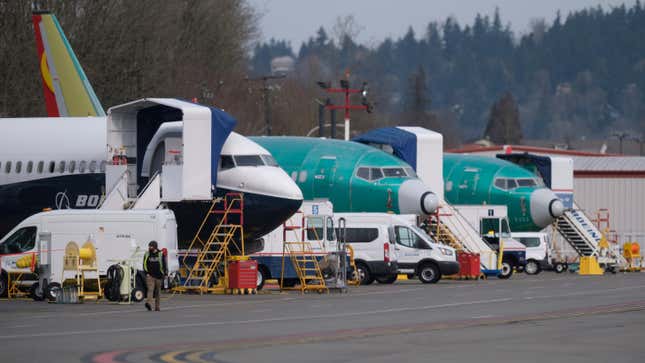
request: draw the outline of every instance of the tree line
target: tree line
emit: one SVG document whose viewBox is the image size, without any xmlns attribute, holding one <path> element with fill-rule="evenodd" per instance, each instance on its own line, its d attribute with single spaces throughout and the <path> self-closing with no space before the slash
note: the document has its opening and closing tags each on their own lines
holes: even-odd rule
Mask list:
<svg viewBox="0 0 645 363">
<path fill-rule="evenodd" d="M 497 10 L 492 16 L 478 14 L 472 24 L 461 25 L 453 17 L 441 22 L 429 22 L 423 34 L 416 34 L 411 28 L 399 39 L 386 39 L 375 46 L 368 47 L 355 41 L 347 21 L 342 19 L 341 31 L 331 35 L 324 27 L 302 44 L 297 54 L 284 40 L 273 40 L 257 45 L 251 63 L 257 73 L 267 72 L 270 59 L 277 56 L 290 55 L 296 58 L 298 78 L 304 73 L 303 82 L 310 82 L 316 79 L 338 79 L 345 69 L 351 69 L 355 81 L 366 80 L 370 82 L 377 105 L 377 114 L 370 123 L 377 124 L 419 123 L 445 131 L 458 141 L 481 138 L 491 117 L 492 105 L 510 95 L 517 103 L 521 133 L 526 138 L 560 141 L 577 137 L 604 138 L 615 130 L 645 131 L 645 43 L 641 40 L 645 31 L 645 8 L 637 1 L 632 7 L 620 6 L 605 10 L 600 7 L 579 10 L 563 16 L 559 12 L 552 23 L 539 19 L 532 21 L 528 34 L 515 35 Z"/>
</svg>

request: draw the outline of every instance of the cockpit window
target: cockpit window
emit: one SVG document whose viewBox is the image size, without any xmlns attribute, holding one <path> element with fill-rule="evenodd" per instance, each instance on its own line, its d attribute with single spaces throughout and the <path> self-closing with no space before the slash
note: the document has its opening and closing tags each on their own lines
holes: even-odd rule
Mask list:
<svg viewBox="0 0 645 363">
<path fill-rule="evenodd" d="M 413 168 L 409 167 L 405 167 L 407 168 L 404 168 L 408 176 L 411 177 L 416 178 L 417 176 L 417 175 Z"/>
<path fill-rule="evenodd" d="M 403 168 L 383 168 L 383 172 L 386 177 L 403 177 L 407 176 L 407 175 Z"/>
<path fill-rule="evenodd" d="M 366 180 L 370 180 L 370 169 L 365 167 L 362 167 L 358 169 L 356 175 L 358 177 Z"/>
<path fill-rule="evenodd" d="M 371 175 L 370 180 L 378 180 L 382 178 L 383 178 L 383 173 L 381 169 L 379 168 L 371 168 Z"/>
<path fill-rule="evenodd" d="M 536 183 L 534 179 L 517 179 L 517 182 L 520 187 L 531 187 L 536 186 Z"/>
<path fill-rule="evenodd" d="M 227 170 L 235 167 L 235 164 L 231 155 L 221 155 L 221 170 Z"/>
<path fill-rule="evenodd" d="M 260 155 L 236 155 L 235 157 L 234 155 L 235 162 L 238 167 L 247 166 L 261 166 L 265 165 Z"/>
<path fill-rule="evenodd" d="M 267 166 L 277 167 L 279 166 L 276 160 L 270 155 L 261 155 L 261 157 L 264 161 Z"/>
<path fill-rule="evenodd" d="M 500 178 L 496 179 L 495 178 L 494 185 L 497 187 L 504 190 L 506 189 L 506 179 L 498 179 Z"/>
</svg>

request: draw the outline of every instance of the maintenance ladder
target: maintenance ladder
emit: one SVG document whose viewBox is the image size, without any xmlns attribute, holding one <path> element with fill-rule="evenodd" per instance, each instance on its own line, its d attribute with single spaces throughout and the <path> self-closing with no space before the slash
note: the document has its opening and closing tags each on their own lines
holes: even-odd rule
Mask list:
<svg viewBox="0 0 645 363">
<path fill-rule="evenodd" d="M 198 250 L 195 263 L 190 267 L 185 258 L 183 262 L 185 268 L 190 271 L 183 285 L 175 288 L 175 292 L 184 292 L 193 291 L 201 294 L 216 291 L 216 284 L 227 286 L 227 260 L 232 247 L 244 256 L 243 225 L 243 197 L 241 193 L 227 193 L 223 198 L 215 198 L 188 249 L 190 251 Z M 223 272 L 219 267 L 223 265 Z"/>
<path fill-rule="evenodd" d="M 287 288 L 283 287 L 283 289 L 292 289 L 299 290 L 303 293 L 306 291 L 329 292 L 320 268 L 317 257 L 313 250 L 311 243 L 303 241 L 299 242 L 287 242 L 285 241 L 283 245 L 283 270 L 284 272 L 285 256 L 288 255 L 298 277 L 299 281 L 299 286 L 291 288 Z"/>
<path fill-rule="evenodd" d="M 286 221 L 283 227 L 283 246 L 282 267 L 280 283 L 281 289 L 286 290 L 300 290 L 302 294 L 306 291 L 329 292 L 318 261 L 318 257 L 314 251 L 311 242 L 306 241 L 306 218 L 303 213 L 301 220 L 301 225 L 287 225 Z M 287 260 L 287 255 L 298 277 L 299 286 L 286 286 L 284 279 Z M 290 231 L 295 237 L 295 241 L 287 242 L 287 236 Z M 313 232 L 315 240 L 320 240 L 314 227 Z"/>
</svg>

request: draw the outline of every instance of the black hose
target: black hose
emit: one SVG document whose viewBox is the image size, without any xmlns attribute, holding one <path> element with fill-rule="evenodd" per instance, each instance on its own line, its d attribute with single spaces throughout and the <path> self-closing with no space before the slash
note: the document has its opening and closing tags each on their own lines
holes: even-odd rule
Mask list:
<svg viewBox="0 0 645 363">
<path fill-rule="evenodd" d="M 111 301 L 119 301 L 121 298 L 120 292 L 120 288 L 123 278 L 124 273 L 122 268 L 120 265 L 114 264 L 109 267 L 107 271 L 107 275 L 108 283 L 106 284 L 105 293 L 106 298 Z"/>
</svg>

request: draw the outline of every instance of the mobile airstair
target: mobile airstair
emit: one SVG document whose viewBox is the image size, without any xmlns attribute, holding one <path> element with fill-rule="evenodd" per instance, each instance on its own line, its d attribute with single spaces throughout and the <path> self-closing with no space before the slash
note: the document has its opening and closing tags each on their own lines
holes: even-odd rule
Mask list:
<svg viewBox="0 0 645 363">
<path fill-rule="evenodd" d="M 607 243 L 606 237 L 579 207 L 574 203 L 573 208 L 565 211 L 563 215 L 554 222 L 554 227 L 562 237 L 574 250 L 580 257 L 588 257 L 592 256 L 597 258 L 599 264 L 611 269 L 616 267 L 625 263 L 624 259 L 618 251 Z"/>
<path fill-rule="evenodd" d="M 482 271 L 489 270 L 498 270 L 498 259 L 497 252 L 490 247 L 481 237 L 477 231 L 458 210 L 442 199 L 435 215 L 431 216 L 429 230 L 432 237 L 439 242 L 450 246 L 459 251 L 479 254 Z"/>
</svg>

